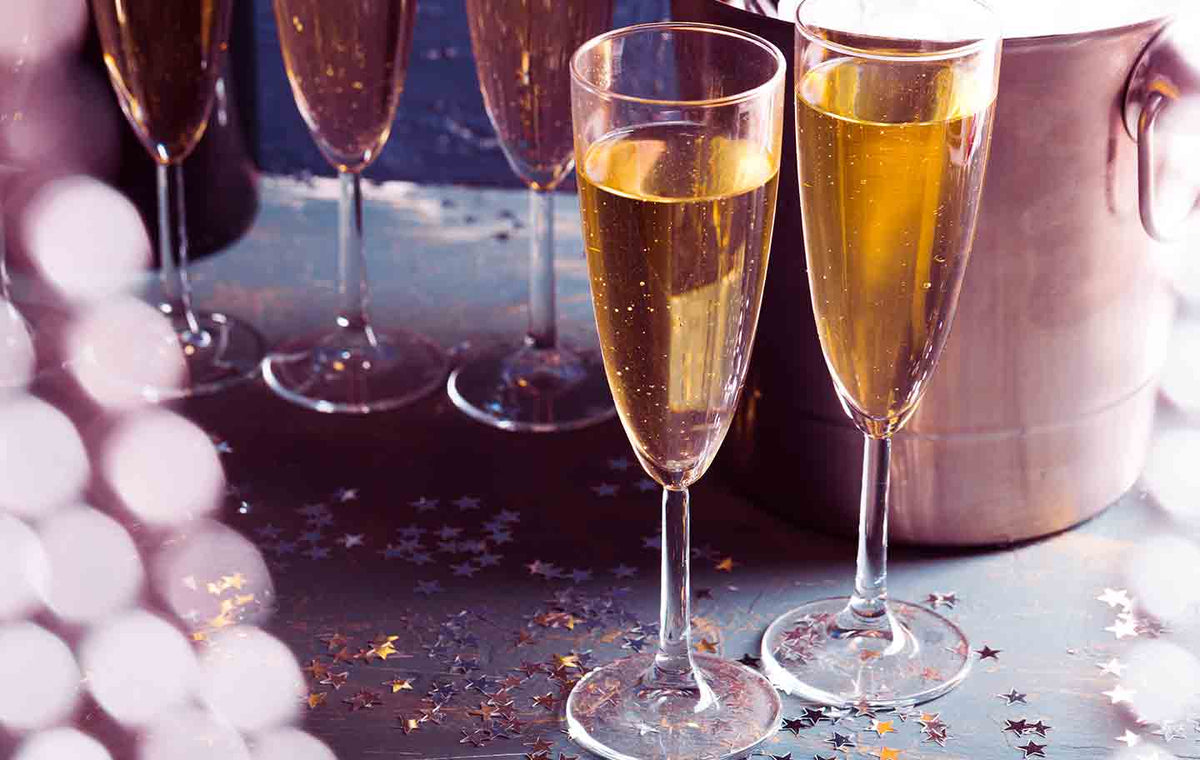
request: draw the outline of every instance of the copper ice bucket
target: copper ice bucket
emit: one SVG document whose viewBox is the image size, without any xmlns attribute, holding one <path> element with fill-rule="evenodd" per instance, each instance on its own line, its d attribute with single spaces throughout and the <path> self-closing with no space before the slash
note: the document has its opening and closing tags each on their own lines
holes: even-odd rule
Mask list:
<svg viewBox="0 0 1200 760">
<path fill-rule="evenodd" d="M 1004 543 L 1057 532 L 1095 515 L 1127 491 L 1139 475 L 1147 451 L 1156 401 L 1156 375 L 1164 360 L 1174 313 L 1171 264 L 1196 236 L 1159 242 L 1186 230 L 1178 213 L 1168 220 L 1161 200 L 1171 152 L 1157 132 L 1158 118 L 1200 90 L 1196 64 L 1200 36 L 1165 14 L 1092 30 L 1022 36 L 1006 33 L 992 149 L 979 227 L 951 337 L 924 400 L 893 449 L 891 537 L 920 544 L 973 545 Z M 857 525 L 862 439 L 838 404 L 818 343 L 808 292 L 793 142 L 786 138 L 776 228 L 759 332 L 740 411 L 725 447 L 720 466 L 763 506 L 814 527 L 852 533 Z M 790 54 L 793 46 L 790 11 L 775 8 L 777 0 L 672 0 L 673 17 L 738 27 L 765 36 Z"/>
</svg>

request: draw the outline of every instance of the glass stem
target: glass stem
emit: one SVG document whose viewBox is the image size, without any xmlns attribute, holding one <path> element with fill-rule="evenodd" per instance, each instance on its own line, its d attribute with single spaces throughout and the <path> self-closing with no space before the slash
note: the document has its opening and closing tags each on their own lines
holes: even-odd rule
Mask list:
<svg viewBox="0 0 1200 760">
<path fill-rule="evenodd" d="M 339 305 L 337 323 L 342 329 L 360 331 L 372 346 L 376 346 L 376 339 L 370 324 L 367 313 L 369 297 L 363 241 L 363 221 L 361 179 L 357 172 L 341 171 L 339 175 L 340 187 L 339 203 L 338 270 L 337 290 Z"/>
<path fill-rule="evenodd" d="M 850 610 L 860 622 L 878 621 L 880 626 L 886 625 L 888 520 L 888 501 L 891 443 L 890 437 L 880 438 L 865 436 L 861 494 L 859 536 L 855 590 L 849 604 Z"/>
<path fill-rule="evenodd" d="M 651 693 L 642 695 L 652 698 L 658 692 L 686 693 L 697 700 L 696 711 L 703 710 L 715 703 L 715 696 L 694 663 L 691 652 L 690 623 L 690 496 L 686 488 L 664 488 L 662 514 L 661 590 L 659 644 L 652 666 L 643 678 L 642 687 Z"/>
<path fill-rule="evenodd" d="M 530 188 L 530 217 L 531 231 L 529 297 L 529 325 L 526 340 L 527 344 L 539 349 L 553 349 L 557 342 L 553 226 L 553 192 L 545 189 Z"/>
<path fill-rule="evenodd" d="M 157 167 L 158 220 L 159 240 L 160 278 L 164 296 L 161 310 L 185 321 L 178 338 L 186 345 L 206 347 L 213 339 L 201 326 L 192 306 L 192 293 L 188 269 L 189 255 L 182 165 L 178 163 L 163 164 L 159 163 Z"/>
</svg>

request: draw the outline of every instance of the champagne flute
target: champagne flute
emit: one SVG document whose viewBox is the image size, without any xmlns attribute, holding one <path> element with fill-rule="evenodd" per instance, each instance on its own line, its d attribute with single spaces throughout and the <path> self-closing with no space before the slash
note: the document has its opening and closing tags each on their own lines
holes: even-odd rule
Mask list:
<svg viewBox="0 0 1200 760">
<path fill-rule="evenodd" d="M 762 642 L 764 671 L 785 692 L 825 704 L 891 707 L 931 700 L 958 685 L 970 669 L 970 650 L 966 637 L 952 622 L 922 606 L 888 599 L 886 588 L 887 508 L 891 439 L 915 411 L 949 334 L 974 235 L 988 152 L 1001 49 L 998 22 L 989 8 L 976 0 L 803 0 L 796 13 L 796 115 L 801 203 L 811 295 L 822 349 L 843 407 L 865 437 L 857 577 L 853 595 L 813 601 L 783 615 L 770 626 Z"/>
<path fill-rule="evenodd" d="M 512 169 L 529 187 L 531 238 L 529 286 L 529 325 L 522 347 L 479 357 L 456 369 L 449 378 L 448 393 L 458 408 L 476 420 L 505 430 L 539 432 L 576 429 L 610 418 L 614 409 L 598 358 L 563 347 L 557 336 L 553 240 L 553 197 L 555 188 L 570 174 L 573 165 L 568 64 L 571 54 L 585 41 L 612 26 L 613 0 L 466 0 L 472 45 L 485 106 Z"/>
<path fill-rule="evenodd" d="M 188 369 L 188 380 L 177 388 L 144 388 L 142 393 L 152 400 L 210 394 L 247 379 L 257 372 L 263 353 L 262 340 L 249 326 L 222 313 L 194 310 L 188 268 L 188 237 L 186 227 L 182 164 L 205 134 L 228 37 L 231 0 L 90 0 L 102 47 L 105 64 L 122 109 L 139 140 L 157 164 L 157 187 L 160 276 L 163 298 L 158 308 L 172 320 Z"/>
<path fill-rule="evenodd" d="M 645 471 L 662 486 L 662 595 L 658 652 L 630 656 L 599 668 L 581 679 L 568 698 L 567 719 L 571 735 L 589 750 L 609 758 L 713 758 L 738 756 L 776 731 L 781 708 L 777 693 L 760 673 L 714 655 L 693 654 L 690 641 L 689 487 L 707 470 L 727 433 L 745 375 L 765 281 L 778 184 L 786 66 L 780 51 L 758 37 L 715 25 L 668 23 L 638 25 L 603 35 L 583 45 L 572 60 L 572 101 L 582 214 L 595 314 L 605 369 L 621 422 Z"/>
<path fill-rule="evenodd" d="M 433 391 L 444 380 L 449 365 L 444 351 L 424 337 L 394 325 L 378 326 L 368 315 L 369 294 L 363 246 L 361 172 L 373 162 L 388 140 L 406 75 L 417 0 L 274 0 L 274 9 L 283 57 L 295 101 L 321 153 L 338 172 L 340 184 L 338 254 L 338 313 L 330 329 L 294 339 L 272 351 L 263 365 L 264 379 L 279 396 L 320 412 L 365 414 L 403 406 Z"/>
</svg>

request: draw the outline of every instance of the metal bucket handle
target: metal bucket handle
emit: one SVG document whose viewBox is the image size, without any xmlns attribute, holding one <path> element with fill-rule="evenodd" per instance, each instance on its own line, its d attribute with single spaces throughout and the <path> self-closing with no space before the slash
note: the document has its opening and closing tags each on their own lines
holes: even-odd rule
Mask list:
<svg viewBox="0 0 1200 760">
<path fill-rule="evenodd" d="M 1182 221 L 1170 228 L 1164 227 L 1157 214 L 1155 170 L 1156 152 L 1155 127 L 1161 114 L 1173 103 L 1188 97 L 1200 97 L 1200 71 L 1195 60 L 1190 60 L 1182 53 L 1188 43 L 1196 44 L 1200 25 L 1195 23 L 1186 26 L 1179 22 L 1171 22 L 1147 45 L 1131 73 L 1125 97 L 1124 114 L 1126 130 L 1138 145 L 1139 212 L 1143 226 L 1152 238 L 1160 242 L 1169 242 L 1181 233 L 1183 226 Z M 1200 194 L 1192 209 L 1200 207 Z"/>
</svg>

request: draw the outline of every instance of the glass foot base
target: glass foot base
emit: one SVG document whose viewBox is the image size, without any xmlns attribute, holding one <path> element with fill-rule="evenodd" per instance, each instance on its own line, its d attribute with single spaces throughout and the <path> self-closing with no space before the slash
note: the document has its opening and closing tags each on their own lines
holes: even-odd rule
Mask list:
<svg viewBox="0 0 1200 760">
<path fill-rule="evenodd" d="M 566 715 L 570 737 L 586 750 L 613 760 L 705 760 L 740 756 L 778 731 L 782 706 L 778 695 L 763 675 L 741 665 L 714 656 L 694 655 L 694 661 L 710 688 L 713 699 L 704 700 L 697 692 L 665 692 L 645 693 L 641 679 L 654 662 L 652 654 L 627 657 L 592 671 L 577 684 L 567 700 Z"/>
<path fill-rule="evenodd" d="M 787 694 L 818 703 L 842 707 L 865 703 L 873 707 L 904 707 L 934 699 L 957 686 L 968 674 L 971 662 L 968 640 L 956 625 L 935 612 L 908 602 L 888 601 L 887 621 L 879 628 L 846 624 L 854 617 L 844 613 L 849 600 L 845 596 L 811 602 L 790 611 L 773 622 L 764 635 L 762 646 L 763 671 L 773 684 Z"/>
<path fill-rule="evenodd" d="M 471 419 L 505 430 L 519 432 L 552 432 L 579 429 L 611 418 L 616 413 L 600 359 L 578 355 L 565 348 L 542 349 L 526 346 L 510 354 L 475 359 L 454 370 L 449 379 L 448 392 L 453 403 Z"/>
<path fill-rule="evenodd" d="M 413 402 L 433 392 L 444 380 L 448 367 L 447 355 L 440 347 L 422 336 L 403 330 L 376 331 L 372 334 L 361 330 L 343 329 L 293 340 L 273 350 L 262 365 L 265 383 L 279 396 L 293 403 L 324 413 L 364 414 L 398 408 Z"/>
<path fill-rule="evenodd" d="M 245 323 L 223 314 L 214 312 L 199 312 L 195 314 L 200 331 L 195 333 L 181 314 L 167 312 L 179 343 L 187 369 L 186 377 L 180 386 L 167 388 L 144 388 L 142 394 L 147 400 L 156 402 L 215 394 L 231 386 L 252 380 L 258 372 L 264 353 L 264 344 L 258 333 Z"/>
</svg>

